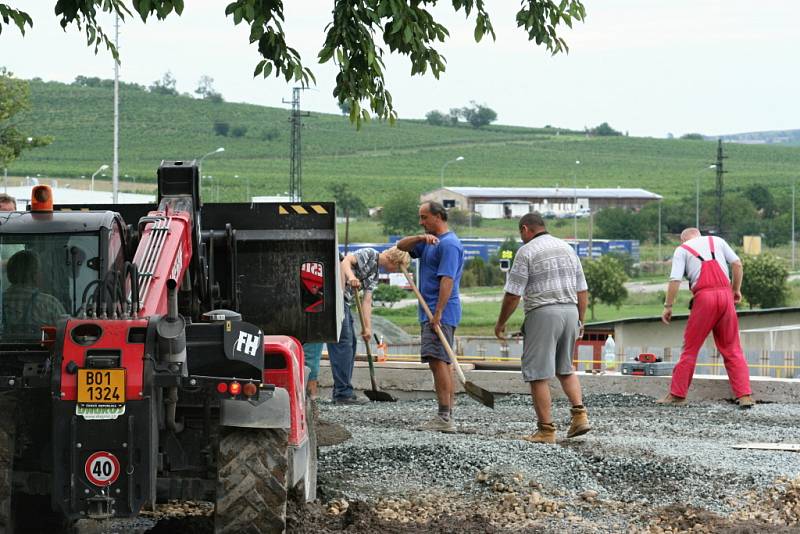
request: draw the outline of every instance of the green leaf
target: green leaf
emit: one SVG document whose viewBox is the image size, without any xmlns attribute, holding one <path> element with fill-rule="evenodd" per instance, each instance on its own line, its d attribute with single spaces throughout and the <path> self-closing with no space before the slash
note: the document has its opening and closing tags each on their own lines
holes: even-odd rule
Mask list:
<svg viewBox="0 0 800 534">
<path fill-rule="evenodd" d="M 408 25 L 404 27 L 403 33 L 404 41 L 409 44 L 412 40 L 413 36 L 412 28 Z"/>
<path fill-rule="evenodd" d="M 334 53 L 334 49 L 329 47 L 323 47 L 318 56 L 319 60 L 319 63 L 325 63 L 330 60 Z"/>
<path fill-rule="evenodd" d="M 252 76 L 255 77 L 262 73 L 264 69 L 264 67 L 267 62 L 266 60 L 261 60 L 257 65 Z"/>
</svg>

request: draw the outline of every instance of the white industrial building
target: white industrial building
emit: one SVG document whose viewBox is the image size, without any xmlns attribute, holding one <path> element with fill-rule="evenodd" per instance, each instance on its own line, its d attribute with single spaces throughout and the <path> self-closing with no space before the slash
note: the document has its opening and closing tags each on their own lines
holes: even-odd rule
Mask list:
<svg viewBox="0 0 800 534">
<path fill-rule="evenodd" d="M 65 187 L 52 186 L 54 205 L 83 205 L 112 204 L 113 196 L 111 191 L 95 191 Z M 16 199 L 18 210 L 25 210 L 30 201 L 33 185 L 26 185 L 22 186 L 11 186 L 2 188 L 2 192 L 9 194 Z M 118 195 L 118 203 L 125 204 L 155 203 L 155 194 L 120 193 Z"/>
<path fill-rule="evenodd" d="M 509 218 L 516 218 L 526 213 L 534 211 L 547 215 L 555 216 L 578 213 L 587 213 L 609 207 L 617 207 L 636 210 L 640 209 L 647 203 L 661 200 L 663 196 L 638 188 L 581 188 L 559 187 L 554 188 L 488 187 L 444 187 L 420 195 L 423 202 L 431 200 L 440 202 L 447 208 L 454 208 L 479 213 L 482 217 L 490 219 Z"/>
</svg>

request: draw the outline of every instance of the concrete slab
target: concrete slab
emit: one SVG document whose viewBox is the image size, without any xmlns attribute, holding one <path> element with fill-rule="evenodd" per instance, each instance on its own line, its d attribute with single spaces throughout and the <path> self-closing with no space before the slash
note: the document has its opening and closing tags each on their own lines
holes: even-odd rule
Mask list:
<svg viewBox="0 0 800 534">
<path fill-rule="evenodd" d="M 639 394 L 659 398 L 668 391 L 671 377 L 625 376 L 615 372 L 601 375 L 579 374 L 584 393 L 594 394 L 617 393 Z M 401 399 L 434 398 L 432 377 L 430 372 L 423 364 L 415 364 L 419 367 L 394 368 L 382 367 L 376 370 L 376 377 L 379 388 Z M 465 370 L 466 379 L 496 394 L 529 394 L 529 386 L 522 379 L 519 371 L 487 371 Z M 779 379 L 764 377 L 751 377 L 753 396 L 759 402 L 790 403 L 800 403 L 800 379 Z M 695 375 L 688 395 L 689 400 L 727 400 L 733 398 L 726 376 Z M 361 390 L 371 388 L 367 366 L 354 368 L 353 383 L 355 388 Z M 332 377 L 326 369 L 320 373 L 320 387 L 326 389 L 332 387 Z M 554 396 L 563 396 L 557 381 L 551 380 L 551 391 Z M 458 392 L 464 392 L 459 383 Z"/>
</svg>

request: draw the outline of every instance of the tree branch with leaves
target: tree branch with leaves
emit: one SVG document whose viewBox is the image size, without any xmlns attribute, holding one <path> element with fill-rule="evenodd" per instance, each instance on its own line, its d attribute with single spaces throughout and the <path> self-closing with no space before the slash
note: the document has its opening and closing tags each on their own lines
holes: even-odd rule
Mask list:
<svg viewBox="0 0 800 534">
<path fill-rule="evenodd" d="M 29 99 L 30 91 L 28 82 L 14 78 L 12 73 L 0 66 L 0 167 L 6 168 L 12 162 L 20 156 L 24 150 L 49 145 L 52 141 L 52 137 L 46 136 L 34 136 L 23 132 L 17 122 L 17 114 L 29 108 Z"/>
<path fill-rule="evenodd" d="M 431 72 L 437 79 L 445 70 L 446 60 L 435 47 L 449 37 L 449 31 L 434 18 L 430 11 L 440 0 L 334 0 L 333 19 L 327 26 L 324 44 L 318 55 L 319 63 L 333 61 L 339 69 L 332 95 L 341 103 L 349 103 L 351 121 L 358 126 L 372 114 L 393 123 L 397 116 L 391 94 L 386 86 L 384 57 L 386 52 L 407 56 L 411 63 L 411 76 Z M 285 21 L 283 0 L 237 0 L 228 4 L 224 12 L 237 25 L 244 23 L 250 27 L 249 42 L 256 45 L 262 58 L 256 65 L 253 76 L 275 76 L 307 86 L 315 81 L 312 71 L 304 65 L 299 53 L 287 43 L 283 25 Z M 55 11 L 64 30 L 73 23 L 86 34 L 88 46 L 94 46 L 96 52 L 102 44 L 119 60 L 118 52 L 97 21 L 98 12 L 115 13 L 123 20 L 134 12 L 145 22 L 153 16 L 161 20 L 173 15 L 181 15 L 184 9 L 184 0 L 56 0 Z M 517 24 L 537 46 L 543 46 L 553 54 L 568 52 L 568 46 L 560 33 L 564 26 L 571 27 L 575 21 L 584 21 L 586 14 L 582 0 L 524 0 L 516 16 Z M 487 33 L 494 40 L 496 36 L 484 0 L 451 0 L 453 10 L 474 18 L 474 39 L 479 43 Z M 15 24 L 23 34 L 34 25 L 29 15 L 0 2 L 0 33 L 4 25 Z"/>
</svg>

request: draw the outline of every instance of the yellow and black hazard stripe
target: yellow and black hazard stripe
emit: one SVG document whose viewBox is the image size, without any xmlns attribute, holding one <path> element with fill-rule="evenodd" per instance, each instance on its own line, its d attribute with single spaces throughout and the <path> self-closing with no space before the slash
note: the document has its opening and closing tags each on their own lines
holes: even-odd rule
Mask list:
<svg viewBox="0 0 800 534">
<path fill-rule="evenodd" d="M 278 215 L 292 215 L 296 214 L 299 215 L 318 214 L 320 215 L 328 213 L 328 210 L 320 204 L 280 204 L 278 207 Z"/>
</svg>

